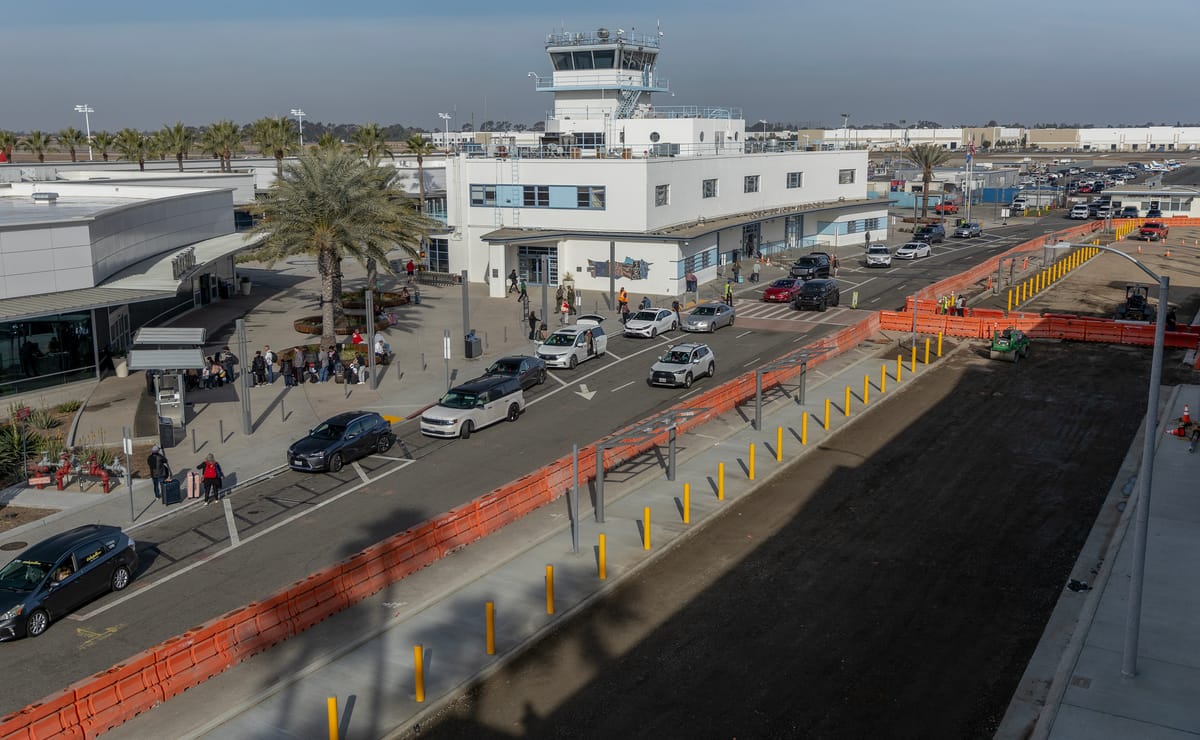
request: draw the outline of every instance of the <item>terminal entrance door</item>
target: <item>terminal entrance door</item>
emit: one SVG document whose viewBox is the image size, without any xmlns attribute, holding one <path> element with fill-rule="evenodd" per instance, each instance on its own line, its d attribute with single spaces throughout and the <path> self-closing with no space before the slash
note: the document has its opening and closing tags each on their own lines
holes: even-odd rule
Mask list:
<svg viewBox="0 0 1200 740">
<path fill-rule="evenodd" d="M 518 273 L 530 285 L 548 284 L 553 286 L 558 284 L 558 270 L 557 247 L 518 246 Z M 548 258 L 548 275 L 543 275 L 543 258 Z"/>
</svg>

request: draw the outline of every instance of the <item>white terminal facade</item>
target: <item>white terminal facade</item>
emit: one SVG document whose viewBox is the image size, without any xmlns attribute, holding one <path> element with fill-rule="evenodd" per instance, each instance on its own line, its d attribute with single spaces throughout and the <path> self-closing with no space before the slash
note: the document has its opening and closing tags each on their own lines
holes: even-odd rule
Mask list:
<svg viewBox="0 0 1200 740">
<path fill-rule="evenodd" d="M 492 296 L 505 296 L 506 277 L 513 268 L 532 285 L 560 283 L 568 273 L 579 291 L 608 291 L 610 273 L 618 285 L 638 294 L 677 295 L 685 291 L 685 276 L 693 272 L 701 284 L 718 278 L 718 267 L 735 259 L 805 248 L 861 248 L 868 232 L 887 235 L 887 201 L 868 193 L 866 151 L 747 151 L 744 119 L 737 109 L 713 107 L 660 107 L 653 104 L 653 94 L 670 92 L 658 69 L 661 38 L 600 29 L 591 33 L 553 33 L 544 45 L 553 69 L 551 76 L 534 76 L 537 89 L 554 94 L 554 108 L 535 144 L 514 138 L 507 146 L 494 138 L 486 151 L 460 154 L 446 161 L 446 213 L 449 232 L 432 239 L 428 259 L 432 270 L 468 271 L 470 281 L 490 284 Z M 548 274 L 542 274 L 543 257 L 549 262 Z"/>
</svg>

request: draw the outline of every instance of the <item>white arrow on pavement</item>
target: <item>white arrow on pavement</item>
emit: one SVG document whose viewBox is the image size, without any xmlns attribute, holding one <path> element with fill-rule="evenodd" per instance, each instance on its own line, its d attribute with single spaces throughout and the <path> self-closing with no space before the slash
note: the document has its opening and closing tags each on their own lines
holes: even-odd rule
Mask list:
<svg viewBox="0 0 1200 740">
<path fill-rule="evenodd" d="M 587 384 L 579 384 L 580 390 L 575 392 L 586 400 L 591 400 L 597 391 L 593 391 L 589 390 Z"/>
</svg>

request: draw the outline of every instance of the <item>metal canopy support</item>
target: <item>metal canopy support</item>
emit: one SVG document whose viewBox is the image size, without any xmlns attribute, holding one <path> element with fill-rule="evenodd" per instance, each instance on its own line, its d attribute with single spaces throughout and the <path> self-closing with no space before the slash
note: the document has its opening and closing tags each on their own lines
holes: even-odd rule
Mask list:
<svg viewBox="0 0 1200 740">
<path fill-rule="evenodd" d="M 826 354 L 831 350 L 827 348 L 813 348 L 800 351 L 757 368 L 755 372 L 755 414 L 754 429 L 761 431 L 762 427 L 762 378 L 765 373 L 785 369 L 790 369 L 799 365 L 801 369 L 800 376 L 800 386 L 798 396 L 798 403 L 802 406 L 805 402 L 805 394 L 807 370 L 807 363 L 815 357 Z"/>
<path fill-rule="evenodd" d="M 634 429 L 626 430 L 596 445 L 596 499 L 595 514 L 597 523 L 604 523 L 604 490 L 605 470 L 603 456 L 604 450 L 630 445 L 637 445 L 655 437 L 665 429 L 668 431 L 669 456 L 667 470 L 667 480 L 674 480 L 675 470 L 675 441 L 678 424 L 709 411 L 708 407 L 679 410 L 671 410 L 651 418 Z"/>
<path fill-rule="evenodd" d="M 251 417 L 250 395 L 249 391 L 251 374 L 248 370 L 247 357 L 248 348 L 246 330 L 244 319 L 237 319 L 235 323 L 238 346 L 238 352 L 243 366 L 239 373 L 241 402 L 243 422 L 243 432 L 248 436 L 253 433 Z"/>
</svg>

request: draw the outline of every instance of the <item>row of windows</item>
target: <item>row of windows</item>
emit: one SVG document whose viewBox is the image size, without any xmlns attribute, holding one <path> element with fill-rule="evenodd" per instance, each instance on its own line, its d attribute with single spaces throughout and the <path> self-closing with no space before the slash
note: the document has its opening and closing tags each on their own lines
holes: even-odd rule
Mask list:
<svg viewBox="0 0 1200 740">
<path fill-rule="evenodd" d="M 712 178 L 702 180 L 702 198 L 716 198 L 719 194 L 719 186 L 718 179 Z M 656 185 L 655 190 L 655 207 L 670 205 L 670 185 Z M 743 177 L 743 193 L 756 193 L 760 191 L 760 175 L 748 175 Z M 793 189 L 803 187 L 803 172 L 789 172 L 786 176 L 786 188 Z M 839 173 L 839 184 L 851 184 L 855 182 L 856 173 L 855 169 L 841 169 Z"/>
<path fill-rule="evenodd" d="M 604 210 L 606 206 L 606 189 L 602 186 L 509 185 L 471 184 L 470 189 L 470 202 L 472 206 L 481 207 L 567 208 L 572 209 Z"/>
</svg>

